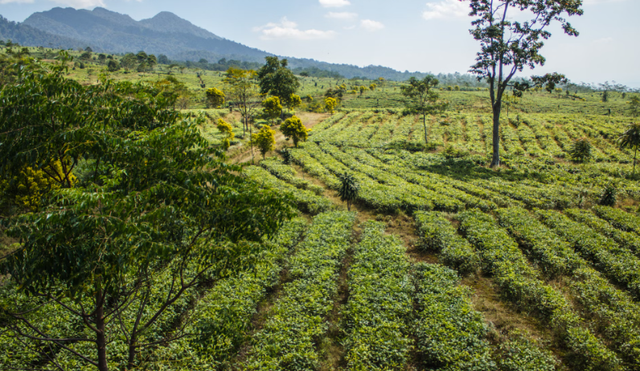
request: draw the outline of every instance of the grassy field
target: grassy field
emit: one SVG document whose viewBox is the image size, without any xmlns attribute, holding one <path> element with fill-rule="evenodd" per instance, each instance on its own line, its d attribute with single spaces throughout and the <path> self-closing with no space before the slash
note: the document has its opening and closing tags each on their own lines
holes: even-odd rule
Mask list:
<svg viewBox="0 0 640 371">
<path fill-rule="evenodd" d="M 204 94 L 195 70 L 171 71 L 195 96 L 184 112 L 207 115 L 202 134 L 215 145 L 223 138 L 213 124 L 220 117 L 233 125 L 238 138 L 229 150 L 228 160 L 245 164 L 245 175 L 265 187 L 291 194 L 301 214 L 269 241 L 264 241 L 264 255 L 253 271 L 234 274 L 199 292 L 189 293 L 148 336 L 151 340 L 166 331 L 165 324 L 187 319 L 191 335 L 172 344 L 140 351 L 146 370 L 220 369 L 235 370 L 640 370 L 640 189 L 637 176 L 632 173 L 633 152 L 617 147 L 617 136 L 635 119 L 626 115 L 627 97 L 614 93 L 605 104 L 598 93 L 579 94 L 582 99 L 569 98 L 565 92 L 529 92 L 501 118 L 501 167 L 489 168 L 492 130 L 486 91 L 440 90 L 441 97 L 452 103 L 446 112 L 426 119 L 429 144 L 425 149 L 423 121 L 414 115 L 404 115 L 399 83 L 389 82 L 361 95 L 347 95 L 336 114 L 297 111 L 312 133 L 297 149 L 278 132 L 277 149 L 288 148 L 292 162 L 286 163 L 279 152 L 271 152 L 264 161 L 251 157 L 237 111 L 206 109 L 201 101 Z M 15 368 L 38 364 L 38 355 L 0 332 L 0 364 Z M 338 196 L 340 174 L 351 173 L 361 188 L 351 213 Z M 303 78 L 300 95 L 320 98 L 328 87 L 344 83 L 335 79 Z M 107 73 L 111 78 L 153 83 L 169 74 L 161 66 L 150 73 Z M 573 141 L 586 137 L 592 145 L 592 160 L 582 163 L 571 160 Z M 69 71 L 72 78 L 90 84 L 105 68 L 97 65 Z M 61 334 L 68 324 L 45 309 L 35 314 Z M 206 71 L 202 77 L 207 87 L 223 86 L 221 73 Z M 90 369 L 60 352 L 58 361 L 70 369 Z M 617 202 L 613 207 L 601 205 L 604 191 L 615 189 Z M 118 368 L 120 358 L 109 360 Z M 367 86 L 371 81 L 352 83 Z"/>
</svg>

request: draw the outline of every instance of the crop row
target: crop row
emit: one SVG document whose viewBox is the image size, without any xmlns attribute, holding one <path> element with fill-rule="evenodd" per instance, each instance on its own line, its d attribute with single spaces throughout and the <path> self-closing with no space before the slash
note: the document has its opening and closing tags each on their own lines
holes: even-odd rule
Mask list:
<svg viewBox="0 0 640 371">
<path fill-rule="evenodd" d="M 620 370 L 620 359 L 604 345 L 584 324 L 582 320 L 573 310 L 563 295 L 537 278 L 538 272 L 532 268 L 514 240 L 504 230 L 500 228 L 492 217 L 477 211 L 468 211 L 457 215 L 461 222 L 460 228 L 470 241 L 479 251 L 485 271 L 491 274 L 506 296 L 520 307 L 536 314 L 543 319 L 548 320 L 569 352 L 575 367 L 580 367 L 586 370 Z"/>
<path fill-rule="evenodd" d="M 550 227 L 559 235 L 571 243 L 573 247 L 594 264 L 604 275 L 626 287 L 636 298 L 640 297 L 640 260 L 627 249 L 622 248 L 614 241 L 598 233 L 587 226 L 572 220 L 566 216 L 556 211 L 544 211 L 540 210 L 536 213 L 546 225 Z"/>
<path fill-rule="evenodd" d="M 277 178 L 266 170 L 255 166 L 249 166 L 244 169 L 244 173 L 250 178 L 263 186 L 280 191 L 291 196 L 301 211 L 316 214 L 333 208 L 334 206 L 331 201 L 309 190 L 296 188 L 295 186 Z"/>
<path fill-rule="evenodd" d="M 621 230 L 616 228 L 605 220 L 599 218 L 591 212 L 583 209 L 567 209 L 563 211 L 573 219 L 588 226 L 610 238 L 614 239 L 621 247 L 626 248 L 634 252 L 636 256 L 640 256 L 640 236 L 634 233 Z M 606 207 L 598 207 L 598 209 L 607 211 L 610 210 L 616 216 L 621 216 L 620 220 L 626 223 L 632 222 L 631 221 L 632 216 L 620 210 Z"/>
<path fill-rule="evenodd" d="M 629 232 L 633 232 L 640 235 L 640 218 L 634 215 L 624 212 L 623 210 L 610 207 L 602 206 L 597 206 L 593 209 L 600 217 L 608 221 L 617 228 Z"/>
<path fill-rule="evenodd" d="M 347 149 L 346 153 L 359 161 L 361 165 L 365 165 L 377 168 L 377 171 L 382 171 L 389 174 L 393 174 L 412 184 L 418 185 L 434 192 L 437 194 L 461 201 L 465 207 L 470 208 L 477 207 L 483 210 L 489 210 L 494 209 L 498 206 L 494 202 L 482 199 L 452 187 L 436 175 L 427 173 L 423 174 L 419 174 L 404 167 L 397 167 L 388 165 L 361 149 Z"/>
<path fill-rule="evenodd" d="M 361 242 L 354 247 L 353 262 L 348 272 L 349 298 L 344 311 L 344 326 L 347 336 L 343 343 L 345 347 L 347 368 L 351 370 L 377 370 L 404 369 L 409 357 L 412 341 L 408 335 L 408 326 L 413 310 L 412 304 L 413 286 L 410 281 L 410 264 L 405 253 L 406 248 L 395 237 L 384 235 L 384 223 L 371 221 L 366 223 Z"/>
<path fill-rule="evenodd" d="M 260 166 L 269 171 L 273 175 L 282 180 L 300 189 L 304 189 L 309 190 L 320 196 L 324 194 L 324 188 L 313 184 L 309 181 L 298 177 L 296 171 L 291 166 L 285 165 L 282 161 L 275 157 L 270 157 L 260 162 Z"/>
<path fill-rule="evenodd" d="M 319 360 L 319 354 L 315 344 L 326 332 L 328 328 L 326 317 L 333 306 L 338 287 L 337 282 L 339 269 L 349 247 L 349 240 L 355 217 L 353 213 L 337 212 L 330 212 L 317 215 L 295 257 L 291 257 L 289 273 L 291 280 L 282 286 L 282 294 L 274 304 L 262 329 L 254 335 L 252 348 L 245 367 L 251 370 L 302 370 L 317 369 Z"/>
<path fill-rule="evenodd" d="M 472 245 L 465 239 L 457 234 L 455 227 L 445 218 L 440 213 L 434 212 L 415 212 L 414 216 L 421 246 L 426 249 L 438 252 L 444 264 L 455 269 L 464 274 L 478 270 L 480 264 L 478 255 Z"/>
<path fill-rule="evenodd" d="M 556 273 L 563 272 L 566 276 L 566 283 L 576 300 L 589 314 L 589 318 L 596 322 L 599 329 L 603 335 L 627 363 L 640 364 L 640 348 L 636 345 L 640 343 L 640 308 L 629 295 L 615 288 L 595 270 L 589 267 L 587 263 L 575 253 L 569 244 L 523 209 L 515 208 L 497 210 L 501 226 L 505 226 L 525 250 L 529 252 L 533 259 L 541 268 Z"/>
<path fill-rule="evenodd" d="M 159 361 L 155 368 L 176 370 L 201 369 L 217 369 L 228 363 L 239 347 L 246 339 L 247 333 L 251 327 L 251 321 L 260 303 L 266 296 L 269 290 L 279 282 L 280 274 L 287 260 L 301 239 L 307 226 L 303 219 L 294 219 L 285 223 L 273 238 L 264 242 L 254 267 L 251 269 L 221 280 L 199 300 L 187 317 L 187 325 L 184 331 L 189 335 L 171 344 L 166 348 L 160 348 L 153 358 Z"/>
</svg>

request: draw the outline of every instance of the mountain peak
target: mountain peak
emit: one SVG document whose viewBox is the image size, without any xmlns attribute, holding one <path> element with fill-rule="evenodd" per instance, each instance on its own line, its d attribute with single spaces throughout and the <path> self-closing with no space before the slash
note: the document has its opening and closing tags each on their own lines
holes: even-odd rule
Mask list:
<svg viewBox="0 0 640 371">
<path fill-rule="evenodd" d="M 171 12 L 163 11 L 151 18 L 139 21 L 139 24 L 149 29 L 160 32 L 171 33 L 184 33 L 207 39 L 213 39 L 220 40 L 220 37 L 202 28 L 196 26 L 187 20 L 183 19 Z"/>
</svg>

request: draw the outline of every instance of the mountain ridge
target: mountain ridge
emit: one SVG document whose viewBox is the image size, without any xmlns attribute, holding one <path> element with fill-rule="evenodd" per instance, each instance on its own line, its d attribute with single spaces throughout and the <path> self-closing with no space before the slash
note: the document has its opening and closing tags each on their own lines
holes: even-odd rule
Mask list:
<svg viewBox="0 0 640 371">
<path fill-rule="evenodd" d="M 265 57 L 273 54 L 220 37 L 170 12 L 163 11 L 150 18 L 136 21 L 128 15 L 115 12 L 98 6 L 92 10 L 55 7 L 47 11 L 33 13 L 22 23 L 7 27 L 13 29 L 11 37 L 0 34 L 1 37 L 32 46 L 49 46 L 69 48 L 85 47 L 90 46 L 95 52 L 122 53 L 143 51 L 149 54 L 163 54 L 175 61 L 190 61 L 195 62 L 204 59 L 214 62 L 223 59 L 263 63 Z M 303 58 L 286 57 L 292 69 L 316 68 L 327 71 L 336 72 L 347 78 L 356 77 L 374 78 L 382 77 L 393 80 L 405 80 L 412 76 L 421 77 L 427 74 L 419 72 L 400 72 L 384 66 L 370 66 L 362 67 L 346 64 L 335 64 Z M 32 36 L 27 38 L 20 38 L 18 29 L 27 30 Z"/>
</svg>

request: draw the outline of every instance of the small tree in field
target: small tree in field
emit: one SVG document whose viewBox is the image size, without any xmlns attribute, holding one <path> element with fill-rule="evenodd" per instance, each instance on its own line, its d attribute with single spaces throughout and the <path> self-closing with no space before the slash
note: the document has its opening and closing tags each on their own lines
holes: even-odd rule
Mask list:
<svg viewBox="0 0 640 371">
<path fill-rule="evenodd" d="M 207 103 L 208 103 L 210 107 L 214 108 L 218 108 L 224 104 L 226 96 L 225 95 L 222 91 L 214 87 L 214 88 L 207 89 L 206 94 Z"/>
<path fill-rule="evenodd" d="M 295 147 L 299 147 L 298 146 L 299 141 L 306 141 L 308 137 L 308 133 L 312 130 L 306 128 L 303 124 L 301 120 L 297 116 L 293 116 L 288 119 L 282 124 L 281 129 L 282 133 L 288 138 L 292 139 Z"/>
<path fill-rule="evenodd" d="M 218 119 L 217 128 L 221 133 L 225 134 L 225 138 L 223 140 L 223 146 L 226 151 L 230 146 L 230 142 L 234 139 L 235 135 L 233 132 L 233 127 L 228 123 L 222 119 Z"/>
<path fill-rule="evenodd" d="M 282 114 L 283 108 L 280 101 L 279 97 L 275 96 L 270 97 L 265 99 L 262 103 L 263 107 L 263 111 L 266 117 L 272 121 L 278 118 Z"/>
<path fill-rule="evenodd" d="M 337 101 L 335 98 L 329 97 L 325 97 L 324 101 L 325 111 L 330 112 L 332 115 L 337 105 Z"/>
<path fill-rule="evenodd" d="M 268 125 L 264 125 L 258 133 L 252 135 L 251 141 L 260 151 L 262 155 L 263 159 L 265 159 L 267 153 L 275 148 L 275 131 L 271 129 Z"/>
<path fill-rule="evenodd" d="M 585 138 L 581 138 L 574 141 L 573 145 L 569 152 L 573 160 L 577 162 L 586 162 L 590 160 L 592 156 L 591 149 L 592 151 L 592 144 Z"/>
<path fill-rule="evenodd" d="M 357 196 L 358 196 L 359 186 L 354 177 L 350 174 L 345 173 L 338 176 L 341 182 L 341 186 L 339 190 L 339 194 L 342 201 L 346 201 L 347 203 L 348 211 L 350 211 L 350 206 L 352 202 L 356 200 Z"/>
<path fill-rule="evenodd" d="M 628 126 L 626 131 L 619 137 L 619 145 L 623 148 L 629 148 L 634 150 L 634 157 L 633 174 L 635 174 L 636 159 L 637 153 L 638 148 L 640 148 L 640 123 L 633 123 Z"/>
<path fill-rule="evenodd" d="M 476 62 L 471 68 L 471 72 L 488 83 L 493 115 L 493 148 L 492 167 L 500 165 L 499 143 L 500 137 L 500 117 L 503 95 L 515 74 L 527 67 L 534 68 L 545 63 L 545 58 L 538 53 L 551 34 L 547 29 L 554 21 L 558 21 L 565 33 L 576 37 L 578 33 L 563 17 L 583 14 L 581 0 L 470 0 L 470 16 L 477 18 L 471 23 L 474 28 L 469 31 L 474 39 L 480 42 L 481 50 L 477 54 Z M 557 74 L 549 74 L 535 81 L 537 85 L 547 84 L 548 90 L 553 91 L 554 85 L 565 77 Z M 517 95 L 528 88 L 528 84 L 513 84 Z M 522 16 L 530 16 L 530 20 L 523 22 L 511 19 Z"/>
<path fill-rule="evenodd" d="M 432 75 L 428 75 L 423 80 L 419 80 L 414 77 L 409 78 L 409 84 L 401 87 L 402 94 L 409 99 L 405 103 L 405 104 L 409 110 L 422 115 L 423 121 L 425 146 L 428 142 L 426 120 L 426 115 L 444 111 L 448 105 L 444 102 L 438 102 L 439 95 L 432 90 L 438 85 L 439 81 Z"/>
</svg>

